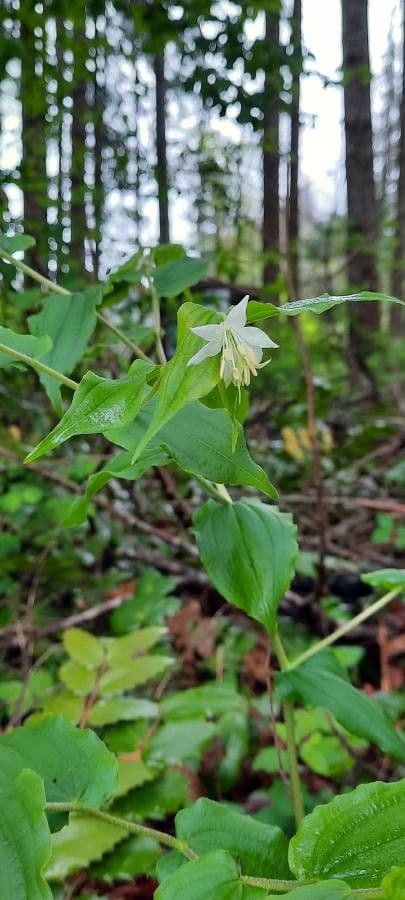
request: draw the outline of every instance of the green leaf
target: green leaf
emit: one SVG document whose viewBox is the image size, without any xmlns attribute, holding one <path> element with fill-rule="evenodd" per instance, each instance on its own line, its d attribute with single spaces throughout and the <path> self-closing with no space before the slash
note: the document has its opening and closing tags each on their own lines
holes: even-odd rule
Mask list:
<svg viewBox="0 0 405 900">
<path fill-rule="evenodd" d="M 278 494 L 263 469 L 252 460 L 247 449 L 243 428 L 239 423 L 233 423 L 228 413 L 224 410 L 209 408 L 200 403 L 187 404 L 160 432 L 159 439 L 180 468 L 193 474 L 207 478 L 213 482 L 232 485 L 252 486 L 266 494 L 273 499 L 278 499 Z M 237 440 L 233 450 L 233 428 L 236 428 Z"/>
<path fill-rule="evenodd" d="M 136 788 L 114 805 L 114 813 L 120 816 L 138 821 L 148 819 L 161 820 L 175 813 L 181 808 L 188 804 L 189 782 L 187 777 L 177 769 L 168 769 L 163 776 L 151 782 Z"/>
<path fill-rule="evenodd" d="M 205 277 L 209 266 L 208 262 L 202 259 L 194 258 L 184 256 L 174 261 L 169 262 L 157 268 L 154 273 L 153 280 L 155 293 L 159 297 L 171 298 L 176 297 L 189 287 L 197 283 Z"/>
<path fill-rule="evenodd" d="M 79 802 L 91 806 L 99 806 L 107 802 L 115 792 L 117 781 L 117 766 L 115 758 L 95 733 L 89 730 L 79 730 L 61 716 L 50 716 L 37 724 L 22 727 L 0 737 L 0 750 L 1 770 L 12 778 L 23 768 L 32 768 L 44 779 L 47 802 Z"/>
<path fill-rule="evenodd" d="M 90 670 L 71 660 L 61 666 L 59 673 L 61 681 L 74 693 L 85 695 L 91 693 L 97 679 L 99 694 L 103 697 L 108 697 L 134 688 L 162 674 L 168 666 L 172 665 L 173 661 L 170 657 L 158 655 L 145 655 L 135 659 L 123 659 L 122 663 L 115 664 L 110 668 L 98 679 L 94 670 Z"/>
<path fill-rule="evenodd" d="M 114 799 L 124 796 L 131 790 L 157 778 L 160 770 L 151 768 L 141 761 L 135 762 L 131 760 L 118 759 L 118 783 Z"/>
<path fill-rule="evenodd" d="M 247 306 L 247 323 L 253 323 L 267 318 L 276 316 L 280 314 L 280 308 L 269 302 L 262 302 L 251 300 Z"/>
<path fill-rule="evenodd" d="M 180 867 L 165 879 L 155 893 L 155 900 L 208 900 L 243 900 L 243 886 L 239 879 L 239 874 L 237 866 L 230 854 L 221 850 L 217 850 L 194 862 L 190 862 Z"/>
<path fill-rule="evenodd" d="M 396 731 L 378 703 L 350 684 L 345 671 L 331 651 L 325 649 L 292 670 L 277 674 L 276 682 L 282 689 L 286 688 L 296 696 L 305 704 L 313 707 L 320 706 L 330 711 L 341 725 L 351 733 L 358 735 L 378 745 L 384 751 L 405 762 L 405 742 Z"/>
<path fill-rule="evenodd" d="M 88 719 L 89 724 L 95 727 L 100 727 L 120 721 L 131 721 L 141 719 L 153 719 L 157 717 L 158 713 L 158 705 L 147 699 L 128 697 L 113 697 L 111 698 L 103 698 L 95 703 L 90 712 Z"/>
<path fill-rule="evenodd" d="M 230 602 L 263 624 L 270 633 L 274 633 L 278 606 L 293 578 L 295 561 L 297 556 L 296 528 L 290 515 L 254 500 L 243 500 L 230 504 L 219 504 L 211 500 L 196 512 L 194 521 L 198 546 L 203 564 L 216 589 Z M 240 561 L 246 559 L 246 565 L 241 566 Z"/>
<path fill-rule="evenodd" d="M 43 359 L 46 364 L 65 375 L 69 375 L 81 359 L 96 325 L 96 306 L 99 298 L 100 288 L 91 288 L 83 293 L 72 294 L 64 296 L 58 295 L 51 295 L 44 300 L 41 312 L 30 317 L 28 321 L 30 332 L 38 337 L 48 334 L 52 341 L 52 346 Z M 40 378 L 52 403 L 59 414 L 62 414 L 60 390 L 59 384 L 49 376 L 41 374 Z"/>
<path fill-rule="evenodd" d="M 193 688 L 173 693 L 162 701 L 160 705 L 160 710 L 163 717 L 172 720 L 179 720 L 195 718 L 215 718 L 223 715 L 231 710 L 246 709 L 246 699 L 236 691 L 233 686 L 216 681 Z"/>
<path fill-rule="evenodd" d="M 163 765 L 170 765 L 187 764 L 191 767 L 197 766 L 204 750 L 210 745 L 216 732 L 215 725 L 194 719 L 177 722 L 166 722 L 153 736 L 144 755 L 148 764 Z"/>
<path fill-rule="evenodd" d="M 97 668 L 102 663 L 104 656 L 104 650 L 101 642 L 90 633 L 80 628 L 72 628 L 65 631 L 63 638 L 63 643 L 66 651 L 72 659 L 90 669 Z"/>
<path fill-rule="evenodd" d="M 162 369 L 156 406 L 151 422 L 136 449 L 133 462 L 137 460 L 145 448 L 164 425 L 185 405 L 210 393 L 219 379 L 219 357 L 211 357 L 199 365 L 187 367 L 187 363 L 201 346 L 201 338 L 193 334 L 190 328 L 204 324 L 220 322 L 220 316 L 196 304 L 188 302 L 182 305 L 178 312 L 177 348 L 173 357 Z"/>
<path fill-rule="evenodd" d="M 90 872 L 91 877 L 102 881 L 110 885 L 118 881 L 131 881 L 140 875 L 154 875 L 156 864 L 162 853 L 160 846 L 152 838 L 141 836 L 133 836 L 119 845 L 98 863 L 92 866 Z"/>
<path fill-rule="evenodd" d="M 140 685 L 144 684 L 149 680 L 162 675 L 168 667 L 174 663 L 172 658 L 160 655 L 145 655 L 135 659 L 124 660 L 122 665 L 117 665 L 101 677 L 100 682 L 100 692 L 102 696 L 110 696 L 123 691 L 130 690 Z"/>
<path fill-rule="evenodd" d="M 167 634 L 167 628 L 159 626 L 151 626 L 149 627 L 135 630 L 131 634 L 118 638 L 103 638 L 103 644 L 106 652 L 107 660 L 110 666 L 120 664 L 124 661 L 129 660 L 137 654 L 143 653 L 155 645 L 163 636 Z"/>
<path fill-rule="evenodd" d="M 50 854 L 50 833 L 44 810 L 45 802 L 45 793 L 42 779 L 33 771 L 23 770 L 15 778 L 9 777 L 5 771 L 0 772 L 0 896 L 6 900 L 52 900 L 52 894 L 43 877 L 43 870 Z"/>
<path fill-rule="evenodd" d="M 335 307 L 347 302 L 370 301 L 392 302 L 405 305 L 405 302 L 399 299 L 383 293 L 377 293 L 366 291 L 362 291 L 354 294 L 342 296 L 332 296 L 326 293 L 316 298 L 300 300 L 285 304 L 279 307 L 279 312 L 289 315 L 296 315 L 308 311 L 320 314 Z"/>
<path fill-rule="evenodd" d="M 298 880 L 340 878 L 355 888 L 378 886 L 382 878 L 397 861 L 404 858 L 405 850 L 405 780 L 396 783 L 386 784 L 379 782 L 361 785 L 352 792 L 336 797 L 328 804 L 316 807 L 314 811 L 304 819 L 297 833 L 290 843 L 289 854 L 290 867 Z"/>
<path fill-rule="evenodd" d="M 381 884 L 385 900 L 403 900 L 405 893 L 405 867 L 401 867 L 395 866 L 384 878 Z"/>
<path fill-rule="evenodd" d="M 51 339 L 47 336 L 38 338 L 27 334 L 19 334 L 7 328 L 0 326 L 0 343 L 17 351 L 35 359 L 41 359 L 49 350 L 52 344 Z M 0 366 L 5 367 L 13 365 L 21 365 L 20 361 L 8 355 L 3 350 L 0 354 Z"/>
<path fill-rule="evenodd" d="M 23 251 L 31 247 L 35 246 L 36 241 L 32 236 L 21 234 L 17 234 L 12 236 L 4 235 L 0 235 L 0 251 L 3 250 L 10 254 Z"/>
<path fill-rule="evenodd" d="M 355 897 L 346 883 L 342 881 L 334 880 L 333 881 L 321 882 L 297 888 L 287 894 L 288 900 L 350 900 Z M 271 894 L 267 896 L 267 900 L 280 900 L 280 894 Z"/>
<path fill-rule="evenodd" d="M 38 445 L 26 458 L 26 462 L 34 461 L 75 435 L 102 433 L 109 427 L 117 427 L 127 424 L 136 416 L 140 409 L 146 394 L 146 377 L 150 370 L 149 364 L 139 359 L 131 369 L 131 375 L 117 380 L 102 378 L 89 371 L 84 377 L 75 392 L 72 403 L 57 426 Z"/>
<path fill-rule="evenodd" d="M 319 733 L 314 733 L 307 738 L 301 745 L 299 751 L 300 757 L 312 771 L 322 776 L 329 778 L 337 778 L 341 777 L 353 768 L 355 763 L 354 757 L 348 752 L 337 737 L 333 735 L 323 735 Z"/>
<path fill-rule="evenodd" d="M 287 839 L 279 828 L 258 821 L 249 816 L 236 812 L 229 807 L 202 797 L 189 808 L 178 813 L 175 820 L 176 834 L 180 839 L 185 840 L 198 855 L 207 853 L 215 849 L 226 850 L 240 862 L 243 874 L 272 878 L 285 878 L 290 874 L 287 859 Z"/>
<path fill-rule="evenodd" d="M 385 591 L 389 591 L 395 588 L 401 588 L 405 589 L 405 569 L 383 569 L 364 574 L 361 577 L 364 582 L 374 587 L 381 589 Z"/>
<path fill-rule="evenodd" d="M 125 829 L 111 823 L 100 820 L 90 815 L 72 812 L 69 816 L 69 823 L 59 831 L 52 835 L 52 854 L 45 871 L 46 877 L 51 881 L 62 881 L 71 873 L 88 867 L 89 863 L 100 859 L 104 853 L 112 849 L 115 845 L 126 837 L 128 833 Z"/>
</svg>

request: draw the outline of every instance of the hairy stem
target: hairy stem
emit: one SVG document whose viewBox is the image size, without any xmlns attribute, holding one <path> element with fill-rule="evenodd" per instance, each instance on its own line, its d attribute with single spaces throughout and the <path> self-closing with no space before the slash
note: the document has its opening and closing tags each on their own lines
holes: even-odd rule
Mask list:
<svg viewBox="0 0 405 900">
<path fill-rule="evenodd" d="M 122 828 L 130 833 L 143 835 L 152 838 L 162 845 L 178 851 L 188 859 L 193 860 L 198 858 L 192 849 L 183 841 L 168 834 L 149 827 L 136 822 L 121 818 L 107 812 L 94 808 L 74 803 L 68 803 L 48 802 L 45 807 L 47 811 L 54 811 L 75 812 L 84 815 L 89 815 L 111 824 Z"/>
<path fill-rule="evenodd" d="M 289 670 L 296 668 L 301 664 L 309 659 L 323 649 L 329 646 L 354 629 L 371 616 L 378 612 L 394 599 L 401 591 L 399 587 L 393 589 L 349 621 L 344 623 L 332 633 L 308 649 L 287 666 Z"/>
<path fill-rule="evenodd" d="M 286 733 L 287 749 L 289 761 L 289 769 L 291 796 L 297 830 L 305 816 L 304 809 L 302 790 L 299 774 L 294 728 L 293 705 L 288 701 L 284 701 L 283 706 L 283 711 L 286 728 Z M 274 639 L 274 648 L 281 670 L 286 672 L 290 667 L 289 662 L 280 638 L 277 632 Z"/>
</svg>

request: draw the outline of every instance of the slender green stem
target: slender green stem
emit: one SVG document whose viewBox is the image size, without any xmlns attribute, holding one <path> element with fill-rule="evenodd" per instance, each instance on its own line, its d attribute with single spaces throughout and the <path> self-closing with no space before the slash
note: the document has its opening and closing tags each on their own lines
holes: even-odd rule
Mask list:
<svg viewBox="0 0 405 900">
<path fill-rule="evenodd" d="M 186 842 L 171 835 L 137 822 L 127 820 L 96 808 L 70 802 L 48 802 L 45 806 L 46 811 L 53 812 L 72 812 L 86 816 L 91 816 L 121 828 L 129 833 L 140 835 L 151 838 L 163 846 L 166 846 L 180 853 L 190 861 L 197 861 L 199 857 Z M 287 893 L 301 886 L 317 883 L 314 881 L 302 881 L 258 878 L 251 876 L 240 875 L 240 880 L 243 884 L 254 887 L 260 887 L 270 891 L 276 891 L 282 893 Z M 381 896 L 382 891 L 378 889 L 354 889 L 352 893 L 367 897 Z"/>
<path fill-rule="evenodd" d="M 311 884 L 315 882 L 301 882 L 289 880 L 269 879 L 240 875 L 240 882 L 249 886 L 262 888 L 266 890 L 277 891 L 281 893 L 286 893 L 306 884 Z"/>
<path fill-rule="evenodd" d="M 67 296 L 71 294 L 71 292 L 52 281 L 21 261 L 16 259 L 6 251 L 0 248 L 0 256 L 12 264 L 23 273 L 41 285 L 46 290 L 60 295 Z M 143 359 L 148 360 L 147 356 L 141 348 L 133 342 L 118 328 L 111 323 L 99 311 L 96 314 L 98 320 L 113 333 L 124 344 L 138 357 Z"/>
<path fill-rule="evenodd" d="M 127 337 L 120 329 L 115 326 L 106 318 L 101 314 L 101 313 L 97 313 L 97 319 L 101 322 L 123 343 L 139 358 L 149 361 L 149 358 L 142 349 Z"/>
<path fill-rule="evenodd" d="M 232 504 L 232 499 L 225 485 L 219 484 L 214 483 L 210 481 L 203 476 L 194 475 L 195 480 L 197 480 L 212 497 L 217 500 L 225 504 Z"/>
<path fill-rule="evenodd" d="M 193 860 L 198 858 L 192 849 L 183 841 L 168 834 L 149 827 L 145 826 L 140 823 L 121 818 L 98 809 L 74 803 L 68 803 L 48 802 L 45 808 L 49 811 L 75 812 L 84 815 L 89 815 L 126 830 L 130 833 L 139 834 L 152 838 L 161 844 L 176 850 L 189 859 Z"/>
<path fill-rule="evenodd" d="M 3 352 L 15 359 L 30 366 L 40 373 L 47 375 L 53 378 L 74 391 L 78 388 L 78 383 L 54 369 L 27 355 L 9 347 L 7 345 L 0 343 L 0 352 Z"/>
<path fill-rule="evenodd" d="M 152 286 L 151 285 L 152 307 L 155 335 L 155 344 L 157 356 L 160 363 L 164 365 L 167 361 L 166 356 L 161 339 L 161 318 L 159 298 L 157 296 Z"/>
<path fill-rule="evenodd" d="M 294 669 L 326 647 L 334 643 L 343 636 L 351 631 L 367 619 L 382 609 L 389 603 L 400 593 L 400 587 L 393 589 L 349 621 L 343 624 L 332 633 L 308 649 L 292 662 L 289 663 L 289 670 Z"/>
<path fill-rule="evenodd" d="M 284 701 L 283 706 L 283 711 L 286 728 L 286 733 L 287 749 L 289 761 L 289 770 L 291 794 L 295 820 L 297 829 L 298 829 L 305 815 L 304 808 L 302 790 L 299 774 L 294 728 L 293 706 L 289 701 Z M 279 663 L 281 670 L 285 671 L 289 669 L 289 662 L 279 635 L 277 632 L 274 638 L 274 647 Z"/>
</svg>

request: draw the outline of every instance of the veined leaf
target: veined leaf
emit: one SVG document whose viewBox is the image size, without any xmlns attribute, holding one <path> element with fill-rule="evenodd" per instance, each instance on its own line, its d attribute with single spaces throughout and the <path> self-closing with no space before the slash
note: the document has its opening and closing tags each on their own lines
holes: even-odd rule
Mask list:
<svg viewBox="0 0 405 900">
<path fill-rule="evenodd" d="M 24 251 L 35 245 L 36 241 L 32 236 L 24 234 L 17 234 L 10 236 L 1 234 L 0 237 L 0 252 L 3 248 L 7 253 L 11 254 L 18 252 Z"/>
<path fill-rule="evenodd" d="M 351 887 L 358 888 L 378 886 L 382 878 L 398 860 L 405 859 L 405 780 L 396 783 L 386 784 L 379 782 L 361 785 L 352 792 L 335 797 L 330 803 L 318 807 L 304 819 L 297 833 L 290 843 L 289 852 L 290 868 L 299 880 L 339 878 L 347 882 Z"/>
<path fill-rule="evenodd" d="M 67 652 L 72 659 L 90 669 L 97 668 L 102 662 L 104 658 L 104 649 L 101 641 L 85 630 L 78 628 L 72 628 L 65 631 L 63 637 L 63 643 Z"/>
<path fill-rule="evenodd" d="M 17 900 L 52 900 L 52 893 L 43 876 L 43 869 L 49 858 L 51 847 L 49 827 L 44 810 L 45 804 L 45 794 L 43 780 L 34 772 L 26 769 L 18 773 L 16 778 L 10 777 L 2 770 L 0 774 L 0 896 L 5 899 L 10 898 Z"/>
<path fill-rule="evenodd" d="M 101 862 L 93 865 L 90 872 L 92 878 L 96 878 L 108 884 L 112 884 L 118 881 L 133 881 L 138 875 L 154 875 L 156 864 L 162 853 L 160 846 L 152 838 L 141 836 L 133 836 L 120 844 L 103 858 Z"/>
<path fill-rule="evenodd" d="M 51 337 L 45 336 L 39 338 L 26 334 L 19 334 L 7 328 L 0 326 L 0 343 L 17 351 L 35 359 L 41 359 L 49 350 L 52 345 Z M 5 351 L 0 351 L 0 366 L 5 367 L 13 365 L 21 365 L 20 361 L 8 355 Z"/>
<path fill-rule="evenodd" d="M 320 706 L 330 711 L 341 725 L 351 733 L 358 735 L 378 745 L 381 749 L 405 762 L 405 742 L 396 731 L 379 704 L 359 690 L 353 687 L 347 678 L 347 674 L 331 650 L 323 650 L 294 669 L 277 674 L 276 683 L 282 690 L 286 689 L 298 697 L 307 705 L 315 707 Z"/>
<path fill-rule="evenodd" d="M 381 884 L 384 893 L 383 894 L 385 900 L 403 900 L 405 893 L 405 866 L 401 867 L 395 866 L 384 878 Z"/>
<path fill-rule="evenodd" d="M 164 880 L 155 893 L 155 900 L 208 900 L 243 900 L 243 886 L 239 878 L 239 873 L 236 863 L 230 854 L 221 850 L 217 850 L 204 856 L 196 862 L 190 862 L 181 866 Z"/>
<path fill-rule="evenodd" d="M 87 867 L 92 862 L 98 860 L 127 836 L 127 830 L 114 824 L 97 819 L 90 815 L 72 812 L 69 816 L 68 824 L 52 835 L 52 854 L 45 871 L 46 877 L 51 881 L 62 881 L 71 873 Z"/>
<path fill-rule="evenodd" d="M 198 855 L 206 854 L 215 849 L 227 851 L 239 861 L 243 874 L 266 878 L 289 878 L 289 868 L 287 858 L 288 841 L 279 828 L 258 821 L 249 816 L 236 812 L 224 805 L 201 797 L 189 808 L 179 812 L 175 817 L 176 834 L 180 839 L 185 840 Z"/>
<path fill-rule="evenodd" d="M 254 500 L 244 500 L 231 504 L 220 504 L 210 500 L 196 512 L 194 521 L 198 546 L 203 564 L 216 589 L 230 602 L 264 625 L 270 633 L 274 632 L 278 605 L 290 585 L 294 572 L 294 566 L 298 551 L 295 526 L 290 515 Z M 246 566 L 240 563 L 246 558 Z"/>
<path fill-rule="evenodd" d="M 200 281 L 206 276 L 209 266 L 208 262 L 202 259 L 183 256 L 180 258 L 159 266 L 155 270 L 153 278 L 154 289 L 157 296 L 162 297 L 171 298 L 179 296 L 184 290 Z"/>
<path fill-rule="evenodd" d="M 23 769 L 31 768 L 44 779 L 47 802 L 79 802 L 91 806 L 99 806 L 108 801 L 115 792 L 117 781 L 117 766 L 115 758 L 95 733 L 89 730 L 79 730 L 61 716 L 49 716 L 37 724 L 22 727 L 0 737 L 0 765 L 3 773 L 11 779 Z"/>
<path fill-rule="evenodd" d="M 28 319 L 29 328 L 32 334 L 38 337 L 49 335 L 52 341 L 52 348 L 44 355 L 43 362 L 65 375 L 69 375 L 81 359 L 96 325 L 96 307 L 101 295 L 101 286 L 80 293 L 65 295 L 50 295 L 44 299 L 42 311 Z M 60 386 L 54 379 L 49 376 L 41 374 L 40 378 L 52 403 L 59 414 L 62 414 L 60 391 Z"/>
<path fill-rule="evenodd" d="M 395 588 L 400 588 L 405 590 L 405 569 L 383 569 L 363 574 L 361 577 L 364 582 L 374 587 L 379 588 L 385 591 L 389 591 Z"/>
<path fill-rule="evenodd" d="M 188 367 L 187 363 L 200 347 L 201 339 L 191 331 L 191 327 L 220 321 L 220 316 L 199 305 L 187 302 L 181 306 L 178 313 L 178 332 L 177 349 L 172 359 L 163 367 L 156 406 L 150 425 L 136 448 L 133 460 L 135 462 L 152 439 L 175 414 L 187 404 L 210 393 L 219 379 L 219 358 L 213 356 L 200 365 Z"/>
<path fill-rule="evenodd" d="M 75 435 L 101 433 L 108 427 L 117 427 L 129 423 L 139 412 L 147 391 L 146 378 L 150 368 L 148 363 L 138 360 L 131 369 L 131 375 L 117 380 L 103 378 L 89 372 L 84 376 L 75 393 L 71 405 L 55 428 L 38 445 L 26 458 L 26 462 L 30 462 L 41 457 Z"/>
<path fill-rule="evenodd" d="M 321 314 L 326 311 L 347 302 L 375 301 L 392 302 L 405 305 L 405 301 L 399 299 L 383 293 L 378 293 L 367 291 L 362 291 L 351 295 L 333 296 L 326 293 L 316 298 L 294 301 L 283 305 L 279 307 L 279 311 L 287 315 L 296 315 L 306 311 L 313 312 L 317 314 Z"/>
</svg>

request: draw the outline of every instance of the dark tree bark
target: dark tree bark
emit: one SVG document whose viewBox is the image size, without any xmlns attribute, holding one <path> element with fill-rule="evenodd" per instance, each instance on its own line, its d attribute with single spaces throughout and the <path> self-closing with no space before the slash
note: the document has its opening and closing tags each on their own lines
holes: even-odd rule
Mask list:
<svg viewBox="0 0 405 900">
<path fill-rule="evenodd" d="M 86 93 L 87 77 L 86 69 L 87 47 L 85 25 L 85 6 L 75 18 L 72 47 L 74 59 L 73 74 L 73 84 L 71 95 L 73 100 L 71 136 L 72 142 L 71 181 L 71 267 L 79 273 L 83 272 L 85 267 L 85 240 L 87 229 L 85 202 L 86 187 L 85 182 L 86 147 L 86 125 L 87 103 Z"/>
<path fill-rule="evenodd" d="M 402 42 L 402 91 L 400 107 L 400 134 L 398 168 L 397 197 L 397 202 L 395 229 L 395 243 L 391 285 L 392 294 L 404 300 L 405 262 L 405 0 L 402 0 L 403 27 Z M 403 311 L 399 305 L 397 307 L 393 305 L 391 313 L 391 320 L 394 328 L 404 323 Z"/>
<path fill-rule="evenodd" d="M 279 107 L 278 76 L 274 71 L 274 66 L 270 63 L 265 73 L 264 96 L 263 141 L 263 217 L 262 242 L 265 259 L 263 271 L 263 280 L 265 284 L 277 279 L 279 272 L 280 209 L 279 202 Z M 279 42 L 280 12 L 268 10 L 266 14 L 266 31 L 265 38 L 268 50 L 269 64 L 274 58 L 274 54 L 278 52 Z"/>
<path fill-rule="evenodd" d="M 347 193 L 348 215 L 348 244 L 347 269 L 351 290 L 378 290 L 377 268 L 375 261 L 377 229 L 377 214 L 373 168 L 373 145 L 370 96 L 370 73 L 368 35 L 368 19 L 367 0 L 342 0 L 343 56 Z M 379 312 L 377 304 L 368 302 L 350 305 L 350 349 L 353 362 L 367 374 L 367 358 L 371 344 L 371 333 L 379 325 Z"/>
<path fill-rule="evenodd" d="M 167 156 L 166 119 L 166 88 L 164 51 L 154 55 L 155 92 L 156 114 L 156 176 L 158 188 L 159 223 L 159 243 L 170 243 L 169 211 L 168 196 L 169 186 Z"/>
<path fill-rule="evenodd" d="M 24 200 L 24 210 L 23 217 L 24 231 L 35 238 L 37 245 L 26 252 L 25 260 L 45 275 L 48 269 L 47 214 L 48 197 L 46 163 L 46 122 L 47 104 L 43 70 L 45 56 L 44 47 L 40 52 L 36 46 L 35 28 L 42 29 L 42 43 L 45 39 L 43 15 L 36 12 L 30 0 L 21 0 L 20 9 L 22 58 L 21 63 L 21 85 L 20 94 L 22 113 L 22 158 L 20 168 L 20 182 Z"/>
<path fill-rule="evenodd" d="M 294 4 L 292 20 L 292 40 L 294 49 L 292 67 L 292 92 L 291 115 L 290 160 L 290 175 L 287 229 L 288 241 L 288 262 L 290 270 L 290 278 L 295 294 L 299 295 L 299 197 L 298 188 L 299 166 L 300 101 L 300 76 L 302 69 L 302 44 L 301 39 L 302 17 L 302 0 L 294 0 Z"/>
</svg>

